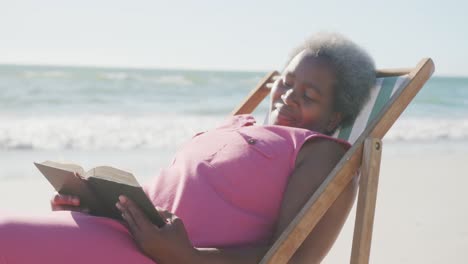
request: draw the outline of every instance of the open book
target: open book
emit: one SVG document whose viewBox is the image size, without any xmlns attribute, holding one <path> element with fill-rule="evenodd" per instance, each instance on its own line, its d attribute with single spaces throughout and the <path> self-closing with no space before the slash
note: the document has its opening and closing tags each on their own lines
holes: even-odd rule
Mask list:
<svg viewBox="0 0 468 264">
<path fill-rule="evenodd" d="M 94 215 L 108 217 L 116 219 L 122 219 L 120 211 L 114 206 L 118 200 L 119 195 L 125 195 L 134 201 L 148 217 L 153 224 L 162 227 L 165 223 L 135 178 L 132 174 L 118 169 L 107 166 L 100 166 L 85 172 L 83 168 L 75 164 L 68 164 L 49 161 L 34 164 L 60 194 L 69 195 L 77 195 L 80 199 L 80 203 L 90 209 L 90 213 Z M 79 174 L 78 177 L 75 173 Z"/>
</svg>

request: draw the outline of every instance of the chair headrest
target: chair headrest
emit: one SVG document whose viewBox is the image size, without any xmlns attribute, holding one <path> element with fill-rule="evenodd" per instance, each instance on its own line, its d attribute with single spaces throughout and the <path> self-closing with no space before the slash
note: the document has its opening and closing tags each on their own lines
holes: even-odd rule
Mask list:
<svg viewBox="0 0 468 264">
<path fill-rule="evenodd" d="M 377 78 L 376 84 L 371 90 L 369 98 L 354 122 L 348 126 L 337 129 L 333 136 L 347 141 L 353 144 L 365 129 L 378 114 L 382 109 L 390 100 L 396 91 L 406 86 L 410 79 L 408 75 L 401 75 L 403 76 Z"/>
</svg>

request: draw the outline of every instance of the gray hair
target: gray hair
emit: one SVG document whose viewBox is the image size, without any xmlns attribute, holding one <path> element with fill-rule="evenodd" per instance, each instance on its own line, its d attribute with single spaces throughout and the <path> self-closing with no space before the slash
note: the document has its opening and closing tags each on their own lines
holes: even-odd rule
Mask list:
<svg viewBox="0 0 468 264">
<path fill-rule="evenodd" d="M 345 126 L 353 122 L 359 113 L 364 104 L 368 99 L 371 87 L 375 84 L 376 78 L 374 61 L 367 52 L 350 40 L 340 34 L 323 32 L 314 35 L 294 50 L 288 62 L 298 54 L 303 51 L 310 55 L 326 59 L 330 62 L 335 71 L 336 76 L 335 89 L 335 95 L 333 109 L 343 114 L 340 126 Z"/>
</svg>

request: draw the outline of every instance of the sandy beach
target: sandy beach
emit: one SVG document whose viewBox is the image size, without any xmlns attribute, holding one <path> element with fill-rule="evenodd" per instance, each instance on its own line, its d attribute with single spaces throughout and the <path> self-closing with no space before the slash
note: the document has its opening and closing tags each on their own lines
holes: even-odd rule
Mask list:
<svg viewBox="0 0 468 264">
<path fill-rule="evenodd" d="M 383 158 L 381 168 L 370 263 L 465 263 L 468 258 L 467 246 L 468 242 L 468 211 L 466 186 L 468 182 L 466 178 L 468 167 L 467 143 L 455 143 L 451 145 L 425 144 L 411 146 L 411 150 L 401 145 L 390 145 L 384 146 Z M 353 209 L 339 239 L 324 263 L 348 263 L 350 254 L 355 211 Z"/>
<path fill-rule="evenodd" d="M 465 249 L 468 244 L 468 208 L 468 194 L 465 190 L 468 180 L 465 176 L 468 169 L 467 142 L 439 143 L 419 143 L 413 144 L 401 143 L 385 144 L 384 146 L 370 263 L 426 263 L 465 263 L 468 253 Z M 146 183 L 167 161 L 170 155 L 152 155 L 150 151 L 130 151 L 108 152 L 99 151 L 79 152 L 33 152 L 12 151 L 8 152 L 0 152 L 0 166 L 13 169 L 0 171 L 4 179 L 0 186 L 0 207 L 3 212 L 7 211 L 17 214 L 39 214 L 49 210 L 48 201 L 53 190 L 32 165 L 32 160 L 56 159 L 80 161 L 86 168 L 93 166 L 105 164 L 123 168 L 133 172 L 141 183 Z M 338 240 L 324 263 L 331 264 L 349 262 L 354 219 L 354 208 Z"/>
</svg>

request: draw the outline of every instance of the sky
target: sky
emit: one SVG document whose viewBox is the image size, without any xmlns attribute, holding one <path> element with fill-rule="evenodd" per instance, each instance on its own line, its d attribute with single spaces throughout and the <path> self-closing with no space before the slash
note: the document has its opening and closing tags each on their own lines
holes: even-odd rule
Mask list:
<svg viewBox="0 0 468 264">
<path fill-rule="evenodd" d="M 258 0 L 217 1 L 201 0 L 194 1 L 140 0 L 125 1 L 91 0 L 7 0 L 0 0 L 0 64 L 30 64 L 162 68 L 222 70 L 264 71 L 282 68 L 291 50 L 314 33 L 321 31 L 335 31 L 343 34 L 365 48 L 374 58 L 378 68 L 413 67 L 422 57 L 432 57 L 436 66 L 436 75 L 468 76 L 468 1 L 457 0 L 431 1 L 378 0 L 348 1 L 325 0 L 319 1 L 271 1 Z"/>
</svg>

